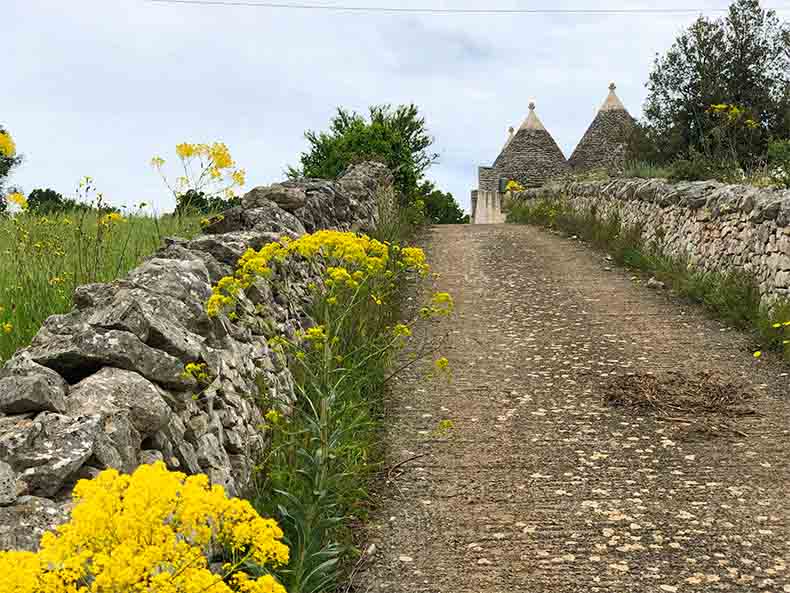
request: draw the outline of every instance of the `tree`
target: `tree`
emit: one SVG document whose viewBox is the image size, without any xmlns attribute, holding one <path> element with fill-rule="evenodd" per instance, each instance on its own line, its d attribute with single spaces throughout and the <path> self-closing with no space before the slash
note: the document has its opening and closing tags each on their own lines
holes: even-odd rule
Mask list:
<svg viewBox="0 0 790 593">
<path fill-rule="evenodd" d="M 738 107 L 759 125 L 742 138 L 736 138 L 737 158 L 743 166 L 764 157 L 770 137 L 790 137 L 790 26 L 779 19 L 774 11 L 762 10 L 758 0 L 735 0 L 724 19 L 710 20 L 701 16 L 677 39 L 665 55 L 656 57 L 647 85 L 648 95 L 645 106 L 645 133 L 653 142 L 661 160 L 670 161 L 694 152 L 711 153 L 711 139 L 721 127 L 720 113 L 711 112 L 711 106 L 724 104 Z"/>
<path fill-rule="evenodd" d="M 230 197 L 226 199 L 216 195 L 208 195 L 203 192 L 192 189 L 176 196 L 177 205 L 175 212 L 179 216 L 187 214 L 198 214 L 209 215 L 224 211 L 241 204 L 241 199 L 237 196 Z"/>
<path fill-rule="evenodd" d="M 425 203 L 425 215 L 433 224 L 457 224 L 466 222 L 467 218 L 451 193 L 438 190 L 429 180 L 420 185 L 419 189 L 420 199 Z"/>
<path fill-rule="evenodd" d="M 394 109 L 388 105 L 369 107 L 369 121 L 359 114 L 339 108 L 331 122 L 329 132 L 306 131 L 305 136 L 310 146 L 309 151 L 300 155 L 300 168 L 289 167 L 287 172 L 290 178 L 307 177 L 334 179 L 340 176 L 350 165 L 368 160 L 378 161 L 387 165 L 393 171 L 395 187 L 404 203 L 412 203 L 419 193 L 419 185 L 427 168 L 439 157 L 429 151 L 434 139 L 428 133 L 424 118 L 420 117 L 416 105 L 401 105 Z"/>
<path fill-rule="evenodd" d="M 69 208 L 69 202 L 73 203 L 73 200 L 67 200 L 57 191 L 50 189 L 33 189 L 27 198 L 29 211 L 38 214 L 47 214 L 61 212 Z"/>
</svg>

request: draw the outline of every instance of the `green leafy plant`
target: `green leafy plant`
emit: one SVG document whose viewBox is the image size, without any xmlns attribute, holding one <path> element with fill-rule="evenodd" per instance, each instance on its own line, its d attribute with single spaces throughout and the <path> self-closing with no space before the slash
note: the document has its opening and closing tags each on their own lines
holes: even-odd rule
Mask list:
<svg viewBox="0 0 790 593">
<path fill-rule="evenodd" d="M 770 177 L 773 182 L 781 187 L 790 188 L 790 140 L 774 140 L 769 144 L 768 153 L 768 172 Z"/>
</svg>

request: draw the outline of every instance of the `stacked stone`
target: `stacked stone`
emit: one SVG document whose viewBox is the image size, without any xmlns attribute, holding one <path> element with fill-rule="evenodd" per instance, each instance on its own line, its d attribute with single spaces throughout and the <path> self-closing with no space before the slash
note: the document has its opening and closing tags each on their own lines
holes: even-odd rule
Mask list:
<svg viewBox="0 0 790 593">
<path fill-rule="evenodd" d="M 485 191 L 497 191 L 497 180 L 495 171 L 493 167 L 481 167 L 478 168 L 478 189 Z"/>
<path fill-rule="evenodd" d="M 267 444 L 259 427 L 263 422 L 261 402 L 286 410 L 294 397 L 293 379 L 280 354 L 269 349 L 266 339 L 276 336 L 292 337 L 307 320 L 311 282 L 320 282 L 321 270 L 304 260 L 278 264 L 271 279 L 260 279 L 239 299 L 236 322 L 223 315 L 210 319 L 205 312 L 212 285 L 233 272 L 236 262 L 248 248 L 256 249 L 283 236 L 295 237 L 318 229 L 371 230 L 377 225 L 382 194 L 391 185 L 392 177 L 384 165 L 364 163 L 354 167 L 336 182 L 303 180 L 252 189 L 242 200 L 242 206 L 230 210 L 206 229 L 206 234 L 189 242 L 172 238 L 151 258 L 123 279 L 110 283 L 82 286 L 75 291 L 73 312 L 49 317 L 29 347 L 21 350 L 0 369 L 0 549 L 35 549 L 42 532 L 65 520 L 72 486 L 78 479 L 91 477 L 107 467 L 129 472 L 140 464 L 161 460 L 170 468 L 191 474 L 203 472 L 234 495 L 242 492 L 251 477 L 252 467 Z M 208 382 L 201 384 L 183 370 L 188 362 L 205 362 Z"/>
<path fill-rule="evenodd" d="M 602 219 L 615 213 L 625 226 L 641 228 L 643 241 L 647 244 L 654 244 L 665 254 L 688 261 L 693 268 L 702 272 L 746 272 L 753 276 L 759 285 L 762 303 L 769 306 L 779 300 L 790 299 L 790 190 L 767 189 L 744 185 L 728 185 L 714 181 L 702 181 L 671 184 L 663 180 L 619 179 L 599 182 L 565 182 L 512 195 L 511 202 L 561 196 L 576 212 L 587 212 L 594 206 Z"/>
<path fill-rule="evenodd" d="M 612 82 L 609 87 L 609 94 L 596 116 L 574 151 L 568 162 L 574 172 L 581 172 L 596 169 L 605 169 L 611 173 L 621 172 L 624 168 L 627 139 L 633 128 L 634 120 L 625 108 L 615 93 L 616 86 Z"/>
<path fill-rule="evenodd" d="M 523 187 L 536 187 L 569 171 L 569 166 L 561 150 L 551 135 L 545 128 L 535 113 L 535 103 L 529 102 L 529 114 L 519 129 L 508 141 L 493 165 L 496 180 L 518 181 Z"/>
</svg>

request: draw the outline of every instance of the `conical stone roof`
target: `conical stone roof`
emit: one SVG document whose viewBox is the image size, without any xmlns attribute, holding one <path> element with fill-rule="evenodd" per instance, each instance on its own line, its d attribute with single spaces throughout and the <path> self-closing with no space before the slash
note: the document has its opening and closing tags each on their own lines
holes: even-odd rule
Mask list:
<svg viewBox="0 0 790 593">
<path fill-rule="evenodd" d="M 609 87 L 609 94 L 597 114 L 568 161 L 574 172 L 602 168 L 612 171 L 621 171 L 625 163 L 625 152 L 628 136 L 633 128 L 634 120 L 615 93 L 616 85 L 612 82 Z"/>
<path fill-rule="evenodd" d="M 496 179 L 514 180 L 527 187 L 540 185 L 548 179 L 561 175 L 568 171 L 568 165 L 564 155 L 535 112 L 535 102 L 530 102 L 528 115 L 516 133 L 509 138 L 493 165 Z"/>
</svg>

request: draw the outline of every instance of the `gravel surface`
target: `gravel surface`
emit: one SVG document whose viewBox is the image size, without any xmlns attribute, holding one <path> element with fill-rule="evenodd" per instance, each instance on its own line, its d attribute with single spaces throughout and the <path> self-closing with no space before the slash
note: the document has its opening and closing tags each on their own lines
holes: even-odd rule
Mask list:
<svg viewBox="0 0 790 593">
<path fill-rule="evenodd" d="M 650 290 L 622 270 L 608 270 L 604 256 L 576 242 L 531 227 L 512 225 L 434 227 L 423 240 L 434 270 L 441 274 L 438 288 L 455 296 L 457 312 L 450 322 L 450 338 L 441 353 L 451 360 L 452 382 L 426 378 L 425 368 L 409 371 L 394 387 L 387 426 L 390 465 L 421 455 L 397 468 L 380 488 L 379 508 L 368 526 L 367 541 L 374 549 L 355 576 L 352 591 L 470 593 L 630 591 L 637 592 L 743 591 L 790 592 L 790 442 L 789 367 L 770 356 L 754 360 L 749 337 L 706 317 L 698 307 L 676 303 L 664 289 Z M 752 392 L 747 405 L 756 412 L 727 419 L 736 430 L 706 431 L 643 407 L 608 404 L 604 392 L 614 376 L 630 373 L 663 375 L 673 371 L 673 378 L 709 373 L 720 384 L 735 383 Z M 451 420 L 454 427 L 444 434 L 436 430 L 440 420 Z"/>
</svg>

